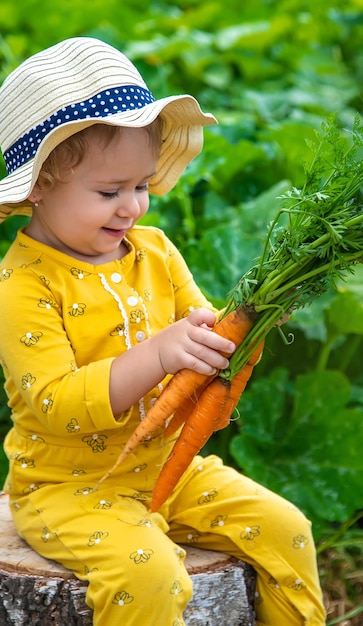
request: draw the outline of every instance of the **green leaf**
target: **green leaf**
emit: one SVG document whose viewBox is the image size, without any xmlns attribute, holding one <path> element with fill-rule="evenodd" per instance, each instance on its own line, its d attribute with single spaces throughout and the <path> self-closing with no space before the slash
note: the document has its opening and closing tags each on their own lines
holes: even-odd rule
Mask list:
<svg viewBox="0 0 363 626">
<path fill-rule="evenodd" d="M 226 292 L 230 290 L 240 275 L 240 268 L 247 268 L 250 259 L 258 254 L 258 244 L 256 240 L 243 237 L 236 222 L 232 222 L 228 225 L 224 224 L 205 231 L 198 240 L 189 242 L 183 252 L 188 263 L 193 269 L 193 273 L 198 283 L 209 292 L 225 300 Z M 215 263 L 218 257 L 218 264 Z"/>
<path fill-rule="evenodd" d="M 363 499 L 361 487 L 363 476 L 363 413 L 361 408 L 350 408 L 351 390 L 349 380 L 338 371 L 324 371 L 298 376 L 295 385 L 288 381 L 287 370 L 274 370 L 271 375 L 252 384 L 242 397 L 240 404 L 240 433 L 231 440 L 231 453 L 239 467 L 254 479 L 296 503 L 315 522 L 317 529 L 327 522 L 342 522 L 363 506 Z"/>
<path fill-rule="evenodd" d="M 363 336 L 363 299 L 359 302 L 355 294 L 350 291 L 340 291 L 329 308 L 326 313 L 327 317 L 327 322 L 331 330 L 336 333 L 344 334 L 355 333 Z"/>
</svg>

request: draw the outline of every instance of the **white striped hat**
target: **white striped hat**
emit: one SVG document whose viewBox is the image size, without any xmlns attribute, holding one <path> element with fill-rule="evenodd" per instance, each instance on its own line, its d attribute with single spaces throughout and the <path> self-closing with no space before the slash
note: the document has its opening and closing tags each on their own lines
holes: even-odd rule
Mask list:
<svg viewBox="0 0 363 626">
<path fill-rule="evenodd" d="M 8 174 L 0 183 L 0 221 L 13 214 L 31 215 L 31 205 L 28 198 L 38 177 L 42 164 L 56 146 L 71 135 L 91 125 L 98 123 L 129 127 L 142 127 L 148 125 L 162 112 L 163 122 L 163 141 L 155 175 L 150 182 L 149 187 L 151 194 L 162 195 L 172 188 L 189 162 L 201 151 L 203 140 L 203 126 L 215 124 L 216 120 L 211 114 L 202 112 L 197 101 L 190 95 L 171 96 L 156 100 L 148 89 L 137 69 L 123 53 L 96 38 L 76 37 L 61 42 L 27 59 L 6 78 L 0 89 L 0 143 Z"/>
</svg>

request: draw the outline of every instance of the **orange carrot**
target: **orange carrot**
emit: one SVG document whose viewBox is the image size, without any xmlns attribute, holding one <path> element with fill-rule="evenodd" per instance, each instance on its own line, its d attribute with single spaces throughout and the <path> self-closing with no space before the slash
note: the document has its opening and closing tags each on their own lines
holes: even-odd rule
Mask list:
<svg viewBox="0 0 363 626">
<path fill-rule="evenodd" d="M 260 359 L 263 348 L 263 341 L 252 354 L 246 365 L 234 376 L 232 380 L 227 380 L 219 376 L 215 378 L 206 386 L 193 410 L 187 418 L 180 434 L 174 445 L 172 452 L 162 468 L 153 491 L 151 505 L 151 511 L 157 511 L 169 496 L 195 455 L 200 451 L 214 432 L 228 426 L 232 414 L 249 380 L 255 365 Z"/>
<path fill-rule="evenodd" d="M 215 426 L 215 431 L 220 430 L 228 426 L 230 422 L 230 418 L 252 374 L 252 372 L 256 364 L 260 361 L 265 343 L 263 340 L 253 352 L 245 365 L 230 381 L 222 379 L 226 385 L 229 381 L 231 388 L 230 391 L 231 403 L 224 415 L 219 417 Z"/>
<path fill-rule="evenodd" d="M 165 430 L 164 434 L 165 438 L 172 436 L 184 423 L 198 402 L 200 397 L 204 390 L 209 384 L 215 376 L 211 376 L 196 390 L 195 390 L 191 396 L 185 397 L 177 409 Z M 260 360 L 264 344 L 263 340 L 250 356 L 247 363 L 243 369 L 246 377 L 248 372 L 250 373 L 246 379 L 246 383 L 247 383 L 255 364 Z M 242 376 L 237 375 L 242 373 L 240 372 L 236 375 L 237 380 L 233 383 L 238 385 L 238 381 L 242 381 Z M 227 416 L 227 423 L 218 428 L 223 428 L 229 424 L 229 416 Z M 241 394 L 243 390 L 241 386 Z"/>
<path fill-rule="evenodd" d="M 164 437 L 168 438 L 171 436 L 183 425 L 187 418 L 198 402 L 200 396 L 207 385 L 214 379 L 216 375 L 212 375 L 203 382 L 190 396 L 186 396 L 179 405 L 170 421 L 165 429 L 164 433 Z"/>
<path fill-rule="evenodd" d="M 165 423 L 168 418 L 176 411 L 185 398 L 189 398 L 210 376 L 185 368 L 176 373 L 170 380 L 144 419 L 140 422 L 124 447 L 112 468 L 98 481 L 95 489 L 114 472 L 114 471 L 137 446 Z M 257 314 L 255 312 L 242 306 L 238 306 L 215 324 L 212 331 L 235 343 L 236 347 L 241 343 L 252 327 Z M 216 373 L 212 378 L 218 375 Z"/>
<path fill-rule="evenodd" d="M 203 393 L 198 403 L 190 414 L 183 427 L 181 432 L 174 445 L 171 453 L 161 470 L 154 488 L 150 507 L 151 511 L 157 511 L 169 496 L 193 458 L 205 444 L 214 430 L 216 417 L 215 412 L 220 410 L 224 413 L 225 405 L 230 392 L 230 384 L 224 384 L 221 379 L 217 377 L 211 382 Z"/>
<path fill-rule="evenodd" d="M 151 409 L 149 411 L 146 417 L 139 425 L 132 435 L 125 447 L 125 456 L 133 450 L 139 443 L 147 438 L 158 428 L 163 425 L 168 418 L 176 412 L 185 399 L 189 399 L 203 385 L 214 378 L 217 374 L 211 376 L 202 374 L 186 368 L 176 373 L 170 380 Z M 219 320 L 212 330 L 219 335 L 226 338 L 239 346 L 252 327 L 256 314 L 254 311 L 248 311 L 241 306 L 239 306 L 225 317 Z"/>
</svg>

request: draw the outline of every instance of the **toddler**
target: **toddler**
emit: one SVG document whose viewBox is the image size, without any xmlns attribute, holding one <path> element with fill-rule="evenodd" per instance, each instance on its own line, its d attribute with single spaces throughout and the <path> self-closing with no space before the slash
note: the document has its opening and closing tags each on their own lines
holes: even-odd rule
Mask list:
<svg viewBox="0 0 363 626">
<path fill-rule="evenodd" d="M 217 456 L 196 457 L 165 504 L 154 514 L 149 509 L 151 493 L 161 467 L 170 453 L 172 442 L 163 436 L 163 427 L 141 445 L 94 491 L 94 486 L 113 464 L 127 439 L 155 401 L 171 375 L 185 367 L 207 375 L 229 366 L 222 353 L 232 354 L 236 346 L 211 331 L 217 314 L 199 289 L 178 250 L 160 229 L 137 225 L 149 208 L 149 193 L 165 194 L 173 187 L 189 162 L 202 150 L 203 127 L 217 122 L 211 114 L 203 113 L 195 99 L 186 94 L 155 100 L 134 65 L 119 51 L 97 39 L 77 37 L 59 43 L 27 59 L 7 77 L 0 90 L 0 140 L 8 174 L 0 183 L 0 219 L 16 214 L 31 215 L 29 223 L 20 230 L 0 266 L 0 354 L 13 425 L 4 442 L 10 465 L 6 486 L 17 531 L 39 554 L 62 563 L 88 584 L 86 601 L 93 610 L 94 626 L 183 626 L 183 611 L 192 595 L 191 581 L 184 566 L 184 544 L 225 552 L 253 565 L 257 574 L 255 611 L 258 626 L 323 626 L 325 620 L 310 524 L 296 507 L 223 463 Z"/>
</svg>

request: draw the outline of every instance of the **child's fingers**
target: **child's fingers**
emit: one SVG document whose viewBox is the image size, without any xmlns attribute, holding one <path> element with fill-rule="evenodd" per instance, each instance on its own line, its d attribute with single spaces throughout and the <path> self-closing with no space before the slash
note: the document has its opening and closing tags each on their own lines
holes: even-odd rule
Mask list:
<svg viewBox="0 0 363 626">
<path fill-rule="evenodd" d="M 189 332 L 189 336 L 192 342 L 196 344 L 195 350 L 206 348 L 207 350 L 206 357 L 210 351 L 214 351 L 219 354 L 222 353 L 232 354 L 236 348 L 235 344 L 229 340 L 211 331 L 211 329 L 207 329 L 203 327 L 192 327 Z"/>
<path fill-rule="evenodd" d="M 200 363 L 202 363 L 214 369 L 224 369 L 228 367 L 229 363 L 228 359 L 224 356 L 220 354 L 217 350 L 212 349 L 205 345 L 199 344 L 193 344 L 189 352 L 189 356 L 193 365 L 188 366 L 192 369 L 198 368 Z"/>
<path fill-rule="evenodd" d="M 188 322 L 197 327 L 202 327 L 211 329 L 215 325 L 216 319 L 216 314 L 212 311 L 208 309 L 204 308 L 200 308 L 192 310 L 187 318 Z"/>
<path fill-rule="evenodd" d="M 191 325 L 190 330 L 190 336 L 192 340 L 206 346 L 210 349 L 231 354 L 235 351 L 236 347 L 234 343 L 215 333 L 211 332 L 216 320 L 216 315 L 210 310 L 201 308 L 194 311 L 187 318 Z"/>
</svg>

